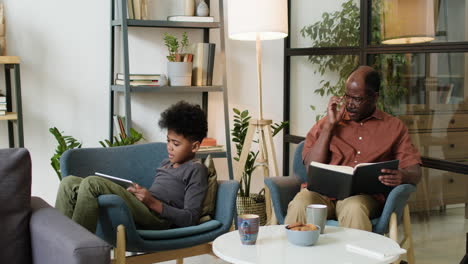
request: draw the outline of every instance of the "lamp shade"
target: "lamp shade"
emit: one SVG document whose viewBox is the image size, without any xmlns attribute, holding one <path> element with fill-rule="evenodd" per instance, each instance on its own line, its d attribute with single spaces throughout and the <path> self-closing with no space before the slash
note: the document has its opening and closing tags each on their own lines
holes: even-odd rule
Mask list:
<svg viewBox="0 0 468 264">
<path fill-rule="evenodd" d="M 278 39 L 286 37 L 288 33 L 287 4 L 287 0 L 228 0 L 228 22 L 229 38 L 239 40 L 248 40 L 255 41 L 258 33 L 261 40 L 265 40 Z"/>
<path fill-rule="evenodd" d="M 382 44 L 405 44 L 427 42 L 434 40 L 435 33 L 434 14 L 434 0 L 384 0 L 384 2 L 382 17 Z"/>
</svg>

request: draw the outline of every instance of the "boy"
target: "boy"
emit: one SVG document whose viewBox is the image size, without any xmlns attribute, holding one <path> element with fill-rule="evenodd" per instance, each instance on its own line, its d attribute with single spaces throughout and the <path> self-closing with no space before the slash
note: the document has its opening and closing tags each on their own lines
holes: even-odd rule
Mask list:
<svg viewBox="0 0 468 264">
<path fill-rule="evenodd" d="M 167 143 L 168 159 L 163 160 L 157 171 L 152 185 L 148 190 L 136 184 L 126 190 L 122 187 L 108 180 L 95 176 L 91 176 L 84 178 L 72 176 L 65 177 L 60 185 L 56 202 L 56 208 L 69 217 L 93 233 L 95 233 L 99 210 L 97 200 L 98 196 L 104 194 L 116 194 L 124 199 L 131 212 L 136 224 L 146 229 L 167 229 L 173 226 L 182 227 L 198 224 L 203 200 L 207 189 L 207 168 L 197 160 L 193 160 L 202 140 L 207 135 L 207 121 L 205 115 L 200 106 L 191 104 L 181 101 L 172 106 L 162 113 L 159 123 L 160 128 L 167 129 Z"/>
</svg>

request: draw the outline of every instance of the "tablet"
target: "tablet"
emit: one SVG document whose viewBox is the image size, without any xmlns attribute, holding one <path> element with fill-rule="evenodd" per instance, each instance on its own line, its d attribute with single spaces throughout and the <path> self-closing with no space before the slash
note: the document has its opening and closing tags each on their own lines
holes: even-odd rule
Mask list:
<svg viewBox="0 0 468 264">
<path fill-rule="evenodd" d="M 113 176 L 97 172 L 95 172 L 95 175 L 101 177 L 102 177 L 111 181 L 125 188 L 127 188 L 134 185 L 134 182 L 131 181 L 126 179 L 120 178 Z"/>
</svg>

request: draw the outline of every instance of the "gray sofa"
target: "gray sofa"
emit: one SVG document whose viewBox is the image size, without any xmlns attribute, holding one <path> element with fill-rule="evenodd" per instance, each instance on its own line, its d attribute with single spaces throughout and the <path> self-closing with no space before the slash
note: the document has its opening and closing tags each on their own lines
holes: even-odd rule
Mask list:
<svg viewBox="0 0 468 264">
<path fill-rule="evenodd" d="M 53 208 L 39 197 L 31 197 L 31 162 L 29 152 L 25 149 L 0 149 L 0 227 L 1 231 L 0 240 L 0 263 L 24 264 L 29 263 L 39 264 L 43 263 L 52 264 L 56 263 L 79 264 L 110 264 L 110 246 L 106 243 Z"/>
</svg>

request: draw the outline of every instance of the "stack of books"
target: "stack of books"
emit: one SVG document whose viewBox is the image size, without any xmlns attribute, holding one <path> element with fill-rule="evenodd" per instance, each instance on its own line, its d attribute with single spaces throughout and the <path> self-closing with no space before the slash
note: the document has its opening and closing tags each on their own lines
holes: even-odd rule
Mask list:
<svg viewBox="0 0 468 264">
<path fill-rule="evenodd" d="M 6 96 L 0 93 L 0 116 L 2 116 L 6 115 L 7 107 L 6 100 Z"/>
<path fill-rule="evenodd" d="M 212 84 L 214 63 L 215 51 L 215 43 L 197 43 L 192 45 L 193 61 L 192 84 L 196 86 L 211 86 Z"/>
<path fill-rule="evenodd" d="M 130 78 L 129 76 L 131 86 L 163 86 L 167 85 L 167 77 L 163 74 L 130 74 Z M 116 77 L 115 85 L 124 85 L 125 83 L 124 79 L 124 74 L 120 73 L 118 73 Z"/>
<path fill-rule="evenodd" d="M 198 152 L 211 152 L 224 151 L 224 146 L 220 145 L 217 145 L 216 139 L 210 138 L 204 138 L 200 146 L 200 150 L 199 148 Z"/>
</svg>

